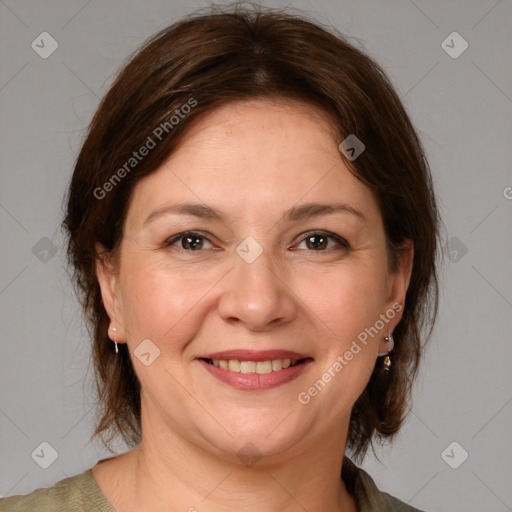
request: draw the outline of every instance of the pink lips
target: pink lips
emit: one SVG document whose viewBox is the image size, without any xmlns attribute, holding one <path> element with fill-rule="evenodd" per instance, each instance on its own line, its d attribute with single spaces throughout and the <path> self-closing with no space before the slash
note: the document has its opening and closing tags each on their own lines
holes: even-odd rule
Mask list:
<svg viewBox="0 0 512 512">
<path fill-rule="evenodd" d="M 263 351 L 241 350 L 242 349 L 211 353 L 198 359 L 198 362 L 214 377 L 236 389 L 248 391 L 253 391 L 269 389 L 279 386 L 296 378 L 313 362 L 312 358 L 306 355 L 291 351 L 281 350 L 269 350 Z M 265 374 L 245 374 L 214 366 L 206 360 L 222 360 L 261 361 L 276 359 L 291 359 L 292 362 L 301 361 L 299 364 Z"/>
</svg>

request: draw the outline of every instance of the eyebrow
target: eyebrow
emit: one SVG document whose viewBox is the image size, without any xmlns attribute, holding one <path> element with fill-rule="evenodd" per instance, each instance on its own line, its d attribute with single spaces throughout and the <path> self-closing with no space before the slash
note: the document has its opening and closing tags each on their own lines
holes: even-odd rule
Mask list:
<svg viewBox="0 0 512 512">
<path fill-rule="evenodd" d="M 336 213 L 349 213 L 359 218 L 363 221 L 367 221 L 365 215 L 359 210 L 349 204 L 341 203 L 332 203 L 328 204 L 320 203 L 308 203 L 298 206 L 293 207 L 283 213 L 283 220 L 290 222 L 295 222 L 309 218 Z M 199 203 L 182 203 L 162 207 L 157 209 L 150 213 L 144 222 L 145 225 L 154 219 L 166 215 L 185 215 L 225 222 L 225 214 L 220 211 Z"/>
</svg>

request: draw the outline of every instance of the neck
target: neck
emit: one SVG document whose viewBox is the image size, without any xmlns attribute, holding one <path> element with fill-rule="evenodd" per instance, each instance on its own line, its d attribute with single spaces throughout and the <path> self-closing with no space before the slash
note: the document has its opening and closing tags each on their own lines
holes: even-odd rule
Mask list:
<svg viewBox="0 0 512 512">
<path fill-rule="evenodd" d="M 205 510 L 219 512 L 238 510 L 249 512 L 260 512 L 263 508 L 269 512 L 288 512 L 301 510 L 326 510 L 352 512 L 356 511 L 355 503 L 341 479 L 341 468 L 345 446 L 346 430 L 339 436 L 324 437 L 308 444 L 278 455 L 265 455 L 254 459 L 216 453 L 186 439 L 175 431 L 167 427 L 163 436 L 154 417 L 151 422 L 145 422 L 143 413 L 143 432 L 141 444 L 133 451 L 131 476 L 132 484 L 128 492 L 132 494 L 129 500 L 134 510 L 201 512 Z"/>
</svg>

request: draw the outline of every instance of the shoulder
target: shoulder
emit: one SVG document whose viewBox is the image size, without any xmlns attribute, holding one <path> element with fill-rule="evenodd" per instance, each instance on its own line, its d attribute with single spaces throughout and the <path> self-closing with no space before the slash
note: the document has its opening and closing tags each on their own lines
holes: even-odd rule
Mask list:
<svg viewBox="0 0 512 512">
<path fill-rule="evenodd" d="M 342 474 L 345 482 L 350 491 L 355 497 L 358 509 L 358 512 L 424 512 L 409 505 L 385 492 L 380 491 L 371 476 L 365 471 L 357 466 L 349 459 L 345 457 L 343 463 Z"/>
<path fill-rule="evenodd" d="M 39 512 L 84 512 L 92 510 L 99 512 L 115 512 L 113 508 L 102 494 L 93 477 L 90 468 L 84 472 L 78 475 L 60 480 L 52 486 L 47 488 L 39 488 L 28 494 L 9 497 L 0 499 L 0 512 L 21 512 L 37 510 Z"/>
</svg>

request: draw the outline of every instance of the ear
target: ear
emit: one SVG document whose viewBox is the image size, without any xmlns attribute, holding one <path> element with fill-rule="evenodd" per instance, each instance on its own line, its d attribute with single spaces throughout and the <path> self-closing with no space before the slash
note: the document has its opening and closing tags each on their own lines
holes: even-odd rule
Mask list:
<svg viewBox="0 0 512 512">
<path fill-rule="evenodd" d="M 117 272 L 117 270 L 111 255 L 101 244 L 97 243 L 95 247 L 96 253 L 96 273 L 101 292 L 103 303 L 106 311 L 112 323 L 112 327 L 116 327 L 116 339 L 118 343 L 126 341 L 126 332 L 124 328 L 124 321 L 122 311 L 121 302 L 118 293 L 119 278 Z M 109 336 L 114 342 L 114 337 L 111 328 L 109 328 Z"/>
<path fill-rule="evenodd" d="M 393 331 L 402 318 L 406 295 L 409 285 L 412 272 L 414 253 L 414 246 L 412 241 L 408 239 L 401 244 L 399 251 L 398 269 L 389 275 L 389 285 L 387 291 L 387 296 L 385 299 L 385 312 L 389 311 L 394 313 L 386 328 L 388 330 Z M 384 351 L 386 350 L 385 346 L 380 348 Z"/>
</svg>

